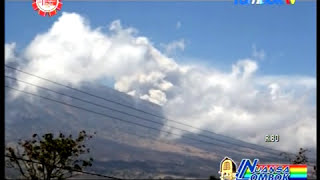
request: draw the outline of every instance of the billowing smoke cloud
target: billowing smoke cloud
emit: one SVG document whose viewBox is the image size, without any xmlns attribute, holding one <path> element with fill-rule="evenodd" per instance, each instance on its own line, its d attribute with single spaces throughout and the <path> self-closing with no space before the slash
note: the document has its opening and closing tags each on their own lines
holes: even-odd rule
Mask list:
<svg viewBox="0 0 320 180">
<path fill-rule="evenodd" d="M 5 44 L 5 62 L 8 63 L 12 61 L 16 61 L 17 59 L 16 60 L 17 56 L 16 58 L 15 53 L 14 51 L 16 47 L 16 44 L 14 43 L 7 43 L 9 44 Z"/>
<path fill-rule="evenodd" d="M 185 40 L 183 39 L 179 39 L 181 40 L 176 40 L 167 44 L 161 44 L 161 45 L 164 49 L 165 54 L 170 55 L 174 53 L 175 51 L 179 50 L 183 51 L 185 48 Z"/>
<path fill-rule="evenodd" d="M 316 111 L 314 103 L 316 81 L 314 77 L 292 76 L 260 76 L 256 74 L 259 68 L 255 60 L 251 59 L 236 60 L 229 71 L 221 71 L 217 69 L 204 67 L 199 65 L 189 65 L 177 64 L 174 59 L 168 57 L 154 47 L 147 37 L 139 36 L 137 30 L 133 28 L 123 28 L 119 20 L 111 22 L 108 33 L 103 32 L 98 28 L 93 30 L 87 21 L 77 14 L 73 13 L 64 13 L 47 32 L 37 35 L 20 56 L 28 62 L 21 69 L 46 78 L 79 87 L 86 82 L 97 82 L 107 77 L 115 80 L 114 88 L 130 95 L 162 105 L 165 112 L 170 118 L 201 128 L 206 129 L 250 142 L 265 145 L 264 138 L 266 134 L 280 134 L 280 143 L 269 143 L 269 145 L 282 150 L 296 151 L 298 147 L 315 148 L 316 144 Z M 6 62 L 14 58 L 14 44 L 6 44 Z M 18 78 L 41 85 L 43 81 L 29 77 L 23 77 L 17 73 Z M 33 91 L 37 90 L 23 84 L 18 84 L 18 88 Z"/>
</svg>

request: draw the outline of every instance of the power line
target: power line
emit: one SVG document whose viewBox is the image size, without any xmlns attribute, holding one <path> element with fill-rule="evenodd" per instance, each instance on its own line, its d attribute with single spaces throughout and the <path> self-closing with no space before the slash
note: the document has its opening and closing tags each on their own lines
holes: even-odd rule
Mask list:
<svg viewBox="0 0 320 180">
<path fill-rule="evenodd" d="M 41 98 L 61 104 L 85 111 L 96 114 L 106 117 L 116 120 L 122 121 L 123 122 L 132 124 L 149 129 L 156 131 L 158 131 L 163 132 L 167 134 L 171 134 L 175 136 L 180 137 L 180 135 L 169 131 L 164 131 L 166 130 L 159 129 L 141 124 L 134 122 L 122 119 L 109 115 L 108 115 L 94 111 L 81 107 L 77 106 L 67 103 L 53 99 L 46 97 L 42 96 L 32 93 L 17 89 L 9 86 L 4 86 L 6 87 L 14 90 L 20 92 L 34 96 Z M 222 146 L 229 148 L 229 147 L 225 145 L 233 145 L 237 147 L 241 146 L 241 145 L 236 144 L 229 142 L 227 142 L 216 140 L 220 143 L 214 143 L 207 141 L 206 141 L 199 139 L 194 138 L 189 136 L 185 136 L 185 137 L 186 139 L 191 140 L 196 142 L 200 142 L 204 144 L 207 144 L 217 146 L 217 145 Z M 246 147 L 242 145 L 243 148 L 249 148 L 247 147 Z M 274 155 L 273 153 L 269 152 L 270 154 Z M 136 135 L 136 136 L 140 137 L 137 135 Z M 181 135 L 182 136 L 184 136 L 185 135 Z M 129 134 L 131 133 L 126 133 Z"/>
<path fill-rule="evenodd" d="M 124 133 L 128 135 L 132 135 L 137 137 L 151 139 L 158 142 L 163 143 L 174 146 L 177 146 L 177 144 L 173 144 L 167 141 L 161 140 L 157 138 L 150 136 L 146 135 L 142 135 L 128 132 L 126 131 L 122 131 L 124 130 L 118 129 L 123 133 Z M 12 89 L 11 87 L 7 87 L 7 88 L 11 88 Z M 27 92 L 26 92 L 26 93 L 30 94 Z M 39 97 L 42 98 L 44 97 Z M 204 142 L 199 142 L 202 143 Z M 174 135 L 176 135 L 175 133 Z M 188 140 L 187 138 L 186 140 Z"/>
<path fill-rule="evenodd" d="M 79 172 L 85 174 L 92 175 L 96 176 L 103 177 L 110 179 L 116 179 L 120 180 L 120 178 L 115 178 L 117 177 L 110 176 L 94 173 L 89 172 L 85 171 L 78 170 L 73 168 L 69 168 L 53 165 L 55 168 L 67 170 L 75 172 Z M 35 163 L 38 164 L 47 165 L 49 164 L 38 162 L 33 160 L 23 159 L 25 158 L 14 157 L 9 155 L 5 155 L 5 157 L 11 158 L 15 158 L 15 159 L 24 161 L 29 162 Z"/>
<path fill-rule="evenodd" d="M 5 64 L 5 67 L 9 68 L 28 75 L 31 76 L 47 81 L 52 83 L 72 90 L 77 91 L 90 96 L 110 102 L 131 109 L 162 119 L 174 122 L 178 124 L 193 128 L 202 131 L 226 138 L 234 141 L 236 139 L 230 138 L 230 137 L 218 134 L 211 131 L 195 127 L 181 122 L 166 118 L 137 108 L 112 100 L 86 92 L 76 88 L 56 82 L 52 80 L 38 76 L 33 74 L 13 67 Z M 245 148 L 249 148 L 241 143 L 237 144 L 230 142 L 226 142 L 219 139 L 214 138 L 210 136 L 208 136 L 201 134 L 196 134 L 199 136 L 205 137 L 211 139 L 215 141 L 219 141 L 225 144 L 229 144 L 239 146 L 237 147 L 241 146 Z M 151 121 L 151 122 L 159 124 L 160 123 L 158 122 L 146 119 L 138 116 L 132 115 L 128 113 L 122 111 L 122 113 L 124 113 L 127 115 L 132 116 L 145 120 Z M 248 144 L 256 146 L 259 148 L 265 150 L 274 151 L 273 149 L 266 147 L 260 147 L 254 144 L 246 142 L 246 144 Z M 192 133 L 192 132 L 179 128 L 175 127 L 173 128 L 178 129 L 187 132 Z M 100 107 L 103 105 L 100 105 L 87 101 L 87 103 L 93 104 Z M 115 111 L 119 112 L 119 110 L 112 109 Z M 18 80 L 17 79 L 11 77 L 9 78 Z M 79 100 L 79 98 L 75 97 L 75 98 Z M 110 109 L 110 106 L 106 108 Z M 32 85 L 37 86 L 39 85 L 36 85 L 32 84 Z M 63 94 L 65 96 L 69 96 L 64 94 Z M 274 153 L 270 152 L 268 152 L 272 154 Z M 83 102 L 85 101 L 87 100 L 83 100 Z M 169 127 L 171 126 L 165 125 Z M 27 83 L 30 84 L 31 86 L 31 83 Z M 47 89 L 48 91 L 48 88 L 44 88 Z M 53 90 L 49 90 L 52 91 L 53 93 Z M 163 125 L 161 122 L 160 124 Z M 60 95 L 62 95 L 61 92 Z M 10 76 L 5 76 L 8 77 Z"/>
<path fill-rule="evenodd" d="M 184 129 L 173 126 L 167 125 L 163 123 L 145 118 L 128 113 L 124 111 L 118 110 L 114 108 L 109 107 L 99 104 L 88 101 L 80 98 L 62 93 L 42 86 L 36 85 L 32 83 L 21 80 L 10 76 L 5 75 L 5 77 L 13 80 L 27 84 L 41 89 L 55 93 L 59 95 L 60 95 L 74 99 L 90 104 L 117 112 L 123 114 L 137 118 L 145 121 L 150 122 L 161 125 L 167 127 L 175 129 L 189 133 L 193 133 L 192 132 Z M 197 136 L 201 136 L 215 141 L 219 141 L 220 140 L 209 136 L 208 136 L 200 134 L 196 134 Z"/>
<path fill-rule="evenodd" d="M 107 101 L 112 103 L 117 104 L 124 107 L 138 111 L 158 118 L 174 122 L 178 124 L 186 126 L 192 128 L 202 131 L 204 131 L 215 135 L 219 135 L 219 134 L 213 132 L 205 129 L 195 127 L 191 125 L 180 122 L 175 120 L 169 119 L 165 117 L 148 112 L 131 106 L 109 99 L 99 96 L 92 94 L 70 86 L 62 84 L 46 78 L 41 77 L 37 75 L 31 74 L 33 73 L 26 72 L 22 70 L 16 68 L 5 64 L 5 67 L 9 68 L 22 73 L 44 80 L 57 85 L 67 88 L 72 90 L 77 91 L 90 96 Z M 232 138 L 225 136 L 222 137 L 224 137 L 232 139 Z M 223 135 L 220 135 L 221 136 Z"/>
<path fill-rule="evenodd" d="M 64 87 L 72 90 L 77 91 L 95 98 L 104 100 L 127 108 L 132 109 L 136 111 L 144 113 L 155 117 L 169 121 L 185 126 L 198 130 L 222 137 L 227 138 L 234 141 L 234 139 L 230 137 L 218 134 L 208 130 L 200 128 L 195 127 L 191 125 L 180 122 L 175 120 L 169 119 L 165 117 L 148 112 L 131 106 L 109 99 L 99 96 L 92 94 L 76 88 L 70 87 L 72 86 L 65 85 L 49 79 L 30 73 L 5 64 L 5 67 L 9 68 L 22 73 L 47 81 L 56 85 Z M 200 134 L 197 136 L 202 136 L 210 139 L 214 139 L 216 141 L 222 141 L 215 138 L 201 134 Z M 228 142 L 228 144 L 232 144 L 237 146 L 241 146 L 247 148 L 240 143 L 239 144 L 235 144 L 230 142 Z M 269 150 L 273 151 L 275 150 L 265 147 L 262 148 L 265 150 L 269 149 Z M 256 145 L 251 143 L 246 142 L 247 144 Z M 184 130 L 182 131 L 186 131 L 188 130 Z M 227 143 L 225 142 L 223 141 L 223 143 Z M 142 119 L 141 117 L 138 118 Z"/>
<path fill-rule="evenodd" d="M 8 76 L 5 75 L 6 78 L 12 79 L 17 81 L 20 82 L 34 86 L 38 88 L 53 92 L 57 94 L 71 98 L 84 102 L 98 106 L 103 107 L 107 109 L 113 110 L 118 112 L 121 113 L 138 118 L 146 120 L 149 120 L 147 119 L 133 115 L 130 114 L 122 111 L 116 110 L 117 109 L 107 107 L 99 104 L 93 103 L 89 101 L 83 100 L 83 99 L 68 95 L 55 91 L 51 89 L 47 88 L 37 85 L 15 78 Z M 134 135 L 138 137 L 146 138 L 150 138 L 156 141 L 158 141 L 164 143 L 171 144 L 166 142 L 161 141 L 156 138 L 151 138 L 150 136 L 146 136 L 138 135 L 133 133 L 125 132 L 122 131 L 122 132 L 130 135 Z M 176 129 L 184 131 L 191 133 L 193 132 L 191 132 L 183 129 L 177 128 Z M 162 123 L 157 123 L 164 126 L 167 126 Z M 170 126 L 167 127 L 174 128 L 176 127 Z M 208 136 L 203 136 L 205 137 L 212 138 Z M 215 140 L 217 140 L 216 139 L 212 139 Z M 150 121 L 153 122 L 155 121 Z"/>
<path fill-rule="evenodd" d="M 42 96 L 32 93 L 21 90 L 8 86 L 5 85 L 6 88 L 13 89 L 13 90 L 27 94 L 41 98 L 61 104 L 85 111 L 103 116 L 116 120 L 117 120 L 128 123 L 143 127 L 149 129 L 163 132 L 165 133 L 174 135 L 180 137 L 180 135 L 172 132 L 159 129 L 141 124 L 135 122 L 129 121 L 116 117 L 109 115 L 108 115 L 91 110 L 81 107 L 77 106 L 67 103 L 53 99 L 46 97 Z M 186 136 L 185 138 L 198 142 L 201 142 L 205 144 L 217 145 L 219 145 L 211 142 L 205 141 L 198 139 Z M 231 143 L 222 142 L 225 144 L 229 144 Z"/>
<path fill-rule="evenodd" d="M 167 141 L 163 140 L 161 140 L 157 138 L 150 136 L 146 135 L 142 135 L 134 133 L 129 133 L 131 132 L 123 131 L 122 129 L 118 129 L 123 133 L 124 133 L 128 135 L 132 135 L 137 137 L 149 139 L 149 140 L 152 139 L 153 141 L 157 141 L 158 142 L 163 143 L 174 146 L 177 146 L 177 144 L 173 144 L 171 141 L 171 143 Z M 12 87 L 7 87 L 10 88 Z M 204 142 L 199 142 L 202 143 Z M 186 140 L 188 140 L 187 138 Z"/>
</svg>

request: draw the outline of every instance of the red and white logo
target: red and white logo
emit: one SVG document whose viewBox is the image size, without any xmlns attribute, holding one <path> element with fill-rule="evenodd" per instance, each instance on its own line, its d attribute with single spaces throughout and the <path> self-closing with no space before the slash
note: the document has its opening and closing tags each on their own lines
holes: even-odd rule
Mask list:
<svg viewBox="0 0 320 180">
<path fill-rule="evenodd" d="M 33 0 L 32 6 L 35 11 L 38 11 L 38 14 L 42 16 L 46 16 L 47 15 L 52 16 L 56 14 L 57 14 L 57 10 L 61 10 L 62 5 L 61 0 Z"/>
</svg>

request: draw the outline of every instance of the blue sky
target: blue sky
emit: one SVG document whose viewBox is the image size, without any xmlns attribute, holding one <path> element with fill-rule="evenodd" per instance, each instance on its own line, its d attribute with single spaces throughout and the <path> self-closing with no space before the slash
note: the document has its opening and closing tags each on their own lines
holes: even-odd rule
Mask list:
<svg viewBox="0 0 320 180">
<path fill-rule="evenodd" d="M 267 56 L 263 59 L 258 61 L 259 67 L 258 73 L 268 75 L 300 75 L 315 76 L 316 72 L 316 7 L 315 2 L 301 2 L 297 1 L 295 5 L 273 5 L 245 6 L 235 5 L 231 2 L 71 2 L 65 1 L 61 11 L 78 13 L 89 19 L 92 28 L 101 26 L 106 27 L 114 20 L 119 19 L 125 27 L 131 26 L 139 30 L 139 35 L 148 37 L 159 49 L 161 43 L 167 43 L 184 38 L 186 45 L 185 50 L 177 54 L 177 61 L 198 61 L 216 67 L 230 69 L 230 65 L 240 58 L 251 57 L 254 45 L 259 50 L 263 50 Z M 9 2 L 5 1 L 5 43 L 16 42 L 18 51 L 23 49 L 38 33 L 45 32 L 62 13 L 60 11 L 55 17 L 41 17 L 31 8 L 31 2 Z M 181 22 L 181 28 L 176 28 L 177 22 Z"/>
<path fill-rule="evenodd" d="M 265 145 L 263 136 L 273 130 L 275 134 L 281 133 L 282 145 L 270 145 L 277 149 L 292 150 L 301 146 L 315 148 L 316 142 L 316 109 L 315 105 L 316 67 L 316 9 L 315 2 L 301 2 L 297 0 L 295 5 L 264 5 L 248 6 L 234 5 L 232 1 L 217 2 L 71 2 L 65 0 L 62 8 L 62 12 L 76 12 L 63 14 L 59 12 L 55 17 L 41 17 L 32 9 L 31 2 L 5 2 L 5 43 L 16 42 L 17 51 L 22 51 L 34 39 L 37 34 L 47 32 L 54 22 L 61 18 L 52 31 L 41 36 L 28 47 L 27 56 L 21 55 L 21 59 L 14 56 L 6 58 L 6 62 L 28 59 L 28 64 L 23 70 L 65 84 L 71 84 L 76 87 L 101 80 L 118 91 L 161 105 L 167 117 L 187 122 L 199 128 L 203 127 L 231 137 L 240 138 L 248 142 Z M 183 39 L 185 43 L 185 48 L 171 55 L 173 60 L 154 52 L 154 46 L 164 52 L 163 44 L 168 44 Z M 265 52 L 265 59 L 242 60 L 252 56 L 254 48 Z M 129 26 L 139 30 L 139 36 L 147 37 L 152 43 L 151 44 L 143 38 L 136 38 L 127 32 Z M 88 20 L 92 29 L 100 28 L 108 34 L 87 30 L 87 25 L 83 23 L 82 17 Z M 17 74 L 17 78 L 40 85 L 41 83 Z M 19 89 L 35 90 L 18 83 Z M 15 44 L 9 44 L 7 52 L 11 52 Z M 109 32 L 110 22 L 112 24 L 113 34 Z M 200 66 L 188 66 L 189 62 Z M 112 78 L 112 82 L 100 78 Z M 177 22 L 182 25 L 177 29 Z M 42 47 L 48 47 L 45 52 Z M 219 70 L 214 71 L 205 67 Z M 256 124 L 262 125 L 259 129 Z"/>
</svg>

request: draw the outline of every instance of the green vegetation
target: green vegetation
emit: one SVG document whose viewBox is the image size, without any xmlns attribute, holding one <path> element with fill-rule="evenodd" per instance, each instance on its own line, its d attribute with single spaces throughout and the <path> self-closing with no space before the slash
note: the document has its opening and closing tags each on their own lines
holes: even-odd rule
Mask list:
<svg viewBox="0 0 320 180">
<path fill-rule="evenodd" d="M 90 153 L 90 149 L 85 146 L 85 141 L 93 137 L 84 131 L 80 131 L 77 138 L 73 139 L 72 135 L 66 136 L 61 133 L 56 137 L 51 133 L 45 134 L 41 137 L 36 134 L 34 134 L 30 140 L 19 141 L 17 148 L 10 147 L 6 147 L 6 154 L 7 160 L 5 165 L 9 168 L 15 168 L 20 172 L 21 178 L 26 179 L 35 179 L 33 180 L 43 179 L 47 180 L 53 178 L 60 179 L 64 179 L 76 176 L 75 171 L 81 171 L 85 168 L 92 165 L 93 159 L 89 158 L 86 160 L 81 158 L 81 155 Z"/>
</svg>

